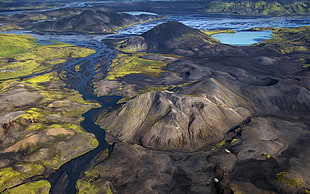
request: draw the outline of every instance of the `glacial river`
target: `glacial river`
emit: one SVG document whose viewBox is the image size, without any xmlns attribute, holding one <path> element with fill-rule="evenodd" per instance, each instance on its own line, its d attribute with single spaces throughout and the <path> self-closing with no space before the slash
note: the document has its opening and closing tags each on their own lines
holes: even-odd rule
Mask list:
<svg viewBox="0 0 310 194">
<path fill-rule="evenodd" d="M 103 106 L 98 109 L 93 109 L 84 114 L 85 119 L 81 124 L 83 128 L 87 131 L 95 134 L 100 144 L 96 149 L 84 155 L 74 159 L 65 164 L 53 175 L 48 178 L 52 185 L 51 193 L 75 193 L 75 184 L 77 179 L 85 169 L 89 161 L 108 146 L 104 139 L 105 135 L 104 130 L 94 123 L 97 117 L 98 111 L 113 105 L 121 98 L 118 96 L 110 96 L 98 98 L 94 95 L 90 84 L 95 73 L 95 65 L 101 63 L 106 72 L 115 54 L 113 48 L 102 43 L 102 40 L 109 38 L 122 38 L 140 34 L 161 23 L 171 20 L 175 20 L 192 27 L 205 30 L 226 29 L 230 29 L 238 31 L 243 31 L 255 27 L 293 27 L 310 25 L 310 17 L 270 17 L 272 18 L 263 17 L 259 18 L 255 17 L 251 17 L 229 16 L 230 17 L 220 16 L 192 15 L 170 15 L 164 19 L 137 25 L 120 30 L 118 34 L 104 35 L 83 35 L 75 34 L 67 35 L 51 33 L 38 34 L 30 31 L 9 31 L 6 33 L 25 34 L 29 34 L 35 37 L 44 44 L 47 41 L 54 40 L 91 48 L 97 51 L 95 54 L 81 59 L 74 59 L 59 67 L 56 71 L 67 70 L 67 76 L 71 78 L 67 80 L 67 87 L 76 89 L 82 94 L 85 99 L 98 101 Z M 74 71 L 74 66 L 78 64 L 82 67 L 82 71 Z"/>
</svg>

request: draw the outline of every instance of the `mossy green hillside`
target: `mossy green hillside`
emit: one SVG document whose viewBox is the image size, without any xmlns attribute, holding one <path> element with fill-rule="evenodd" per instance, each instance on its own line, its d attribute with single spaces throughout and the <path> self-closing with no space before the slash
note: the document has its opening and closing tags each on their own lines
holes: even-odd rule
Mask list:
<svg viewBox="0 0 310 194">
<path fill-rule="evenodd" d="M 28 35 L 10 35 L 11 38 L 7 39 L 3 42 L 0 41 L 1 47 L 2 52 L 0 52 L 0 71 L 0 75 L 1 79 L 8 79 L 28 75 L 34 72 L 39 72 L 51 68 L 55 65 L 62 63 L 72 58 L 85 57 L 95 52 L 94 50 L 54 41 L 49 45 L 41 46 L 37 44 L 36 39 Z M 23 44 L 16 43 L 21 41 Z M 20 45 L 15 47 L 11 45 Z M 7 37 L 3 34 L 3 38 Z"/>
<path fill-rule="evenodd" d="M 145 89 L 137 91 L 139 92 L 139 94 L 150 92 L 159 91 L 163 91 L 165 90 L 170 91 L 176 88 L 181 87 L 188 86 L 192 84 L 197 83 L 197 81 L 190 81 L 192 82 L 187 82 L 179 84 L 173 84 L 164 86 L 154 87 L 148 87 Z M 189 95 L 184 95 L 187 96 Z"/>
<path fill-rule="evenodd" d="M 39 181 L 26 183 L 19 186 L 15 187 L 11 189 L 9 189 L 3 192 L 5 194 L 15 194 L 19 193 L 28 194 L 39 194 L 37 193 L 44 194 L 48 194 L 50 190 L 51 186 L 49 182 L 45 180 L 41 180 Z"/>
<path fill-rule="evenodd" d="M 85 132 L 79 124 L 83 119 L 82 114 L 94 107 L 98 107 L 98 104 L 85 101 L 77 91 L 66 88 L 65 82 L 61 81 L 57 72 L 52 72 L 19 81 L 12 79 L 0 82 L 0 93 L 8 94 L 0 96 L 0 103 L 5 104 L 8 95 L 12 95 L 12 102 L 19 105 L 14 107 L 10 106 L 2 111 L 1 115 L 9 114 L 13 111 L 21 112 L 22 114 L 12 120 L 10 124 L 5 124 L 6 132 L 0 143 L 2 148 L 0 152 L 13 156 L 9 163 L 6 163 L 0 170 L 0 190 L 12 193 L 21 189 L 27 192 L 35 192 L 37 188 L 42 192 L 48 192 L 49 187 L 42 186 L 32 183 L 24 184 L 26 179 L 35 176 L 40 176 L 47 177 L 48 173 L 60 167 L 62 164 L 91 150 L 98 146 L 98 142 L 94 135 Z M 0 75 L 1 79 L 23 76 L 51 68 L 55 65 L 76 57 L 84 57 L 95 52 L 94 50 L 58 42 L 54 42 L 49 45 L 40 46 L 33 37 L 26 35 L 4 35 L 2 37 L 11 37 L 0 43 L 3 45 L 2 56 L 0 59 Z M 31 96 L 35 99 L 29 103 L 21 103 L 13 101 L 23 97 L 24 96 Z M 12 51 L 6 52 L 12 48 Z"/>
<path fill-rule="evenodd" d="M 310 44 L 310 26 L 300 26 L 302 27 L 288 28 L 273 28 L 269 27 L 259 28 L 252 28 L 255 30 L 272 30 L 273 33 L 273 37 L 274 38 L 265 40 L 265 42 L 270 43 L 278 43 L 276 42 L 285 43 L 289 43 L 291 44 L 309 46 Z"/>
<path fill-rule="evenodd" d="M 112 194 L 111 183 L 103 178 L 101 176 L 103 172 L 101 172 L 99 167 L 97 166 L 92 169 L 85 171 L 82 177 L 78 180 L 76 185 L 77 191 L 78 194 L 85 194 L 89 193 L 100 194 L 98 193 Z M 105 152 L 104 151 L 103 158 L 100 157 L 102 161 L 102 159 L 107 157 Z"/>
<path fill-rule="evenodd" d="M 304 182 L 303 178 L 301 177 L 291 177 L 288 172 L 284 171 L 282 172 L 280 172 L 276 174 L 275 175 L 276 180 L 290 187 L 297 187 L 303 184 Z"/>
<path fill-rule="evenodd" d="M 165 67 L 166 63 L 161 61 L 153 60 L 146 59 L 142 57 L 142 53 L 131 54 L 127 54 L 119 53 L 113 60 L 111 65 L 107 76 L 106 79 L 110 80 L 114 80 L 123 76 L 135 73 L 140 73 L 145 74 L 156 77 L 157 76 L 164 71 L 160 68 Z"/>
<path fill-rule="evenodd" d="M 248 15 L 271 15 L 275 16 L 294 15 L 308 15 L 310 12 L 310 5 L 309 1 L 298 1 L 287 3 L 282 2 L 284 1 L 263 1 L 265 0 L 257 1 L 231 1 L 212 1 L 208 3 L 205 10 L 208 12 L 227 13 L 233 14 Z"/>
<path fill-rule="evenodd" d="M 41 174 L 43 173 L 45 169 L 42 165 L 38 164 L 30 164 L 25 163 L 23 164 L 17 164 L 12 167 L 8 167 L 0 169 L 0 191 L 2 192 L 5 188 L 9 188 L 19 184 L 23 183 L 23 180 L 29 178 L 33 176 L 33 174 Z"/>
<path fill-rule="evenodd" d="M 19 54 L 26 51 L 28 49 L 36 47 L 37 45 L 36 39 L 29 35 L 25 35 L 5 34 L 1 34 L 0 32 L 0 57 L 4 57 L 9 56 L 15 54 Z"/>
<path fill-rule="evenodd" d="M 259 43 L 255 45 L 261 46 L 275 51 L 276 51 L 281 54 L 287 55 L 288 54 L 298 54 L 300 59 L 301 66 L 304 68 L 308 68 L 309 67 L 310 59 L 309 51 L 310 43 L 310 26 L 301 26 L 303 27 L 289 28 L 272 28 L 268 27 L 262 28 L 254 28 L 254 30 L 272 30 L 273 34 L 272 35 L 272 39 L 266 39 L 263 43 Z"/>
<path fill-rule="evenodd" d="M 38 92 L 42 97 L 35 104 L 18 107 L 13 111 L 21 111 L 25 112 L 13 120 L 13 125 L 9 126 L 5 135 L 5 141 L 1 142 L 2 153 L 13 154 L 18 158 L 22 158 L 23 164 L 19 159 L 3 168 L 0 168 L 0 175 L 1 171 L 6 176 L 0 176 L 0 188 L 4 190 L 11 188 L 23 183 L 27 178 L 40 175 L 47 176 L 46 172 L 50 172 L 58 168 L 64 163 L 93 149 L 98 146 L 98 142 L 94 135 L 85 132 L 79 124 L 83 119 L 82 114 L 91 108 L 99 106 L 98 104 L 85 101 L 77 91 L 65 88 L 65 84 L 60 80 L 56 72 L 46 74 L 26 79 L 20 82 L 12 80 L 2 82 L 0 93 L 14 90 L 21 87 L 31 92 Z M 30 185 L 23 185 L 27 187 Z"/>
<path fill-rule="evenodd" d="M 100 193 L 107 194 L 113 194 L 112 190 L 108 181 L 101 180 L 101 179 L 90 181 L 86 181 L 82 179 L 79 179 L 77 182 L 77 188 L 78 194 L 86 194 L 90 193 L 95 194 L 102 194 Z"/>
<path fill-rule="evenodd" d="M 7 23 L 7 24 L 0 25 L 0 31 L 16 30 L 19 30 L 24 29 L 16 24 Z"/>
</svg>

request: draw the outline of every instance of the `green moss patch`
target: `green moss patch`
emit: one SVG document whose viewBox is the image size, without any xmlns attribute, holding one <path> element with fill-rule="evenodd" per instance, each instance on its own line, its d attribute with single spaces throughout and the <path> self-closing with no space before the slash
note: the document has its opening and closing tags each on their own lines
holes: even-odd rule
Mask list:
<svg viewBox="0 0 310 194">
<path fill-rule="evenodd" d="M 4 25 L 0 25 L 0 31 L 16 30 L 19 30 L 24 29 L 15 24 L 2 24 Z"/>
<path fill-rule="evenodd" d="M 1 191 L 2 191 L 6 188 L 9 188 L 22 183 L 24 179 L 43 173 L 43 172 L 45 169 L 42 165 L 38 164 L 29 164 L 26 163 L 22 164 L 18 164 L 13 167 L 8 167 L 0 169 L 0 188 L 3 190 L 0 190 Z"/>
<path fill-rule="evenodd" d="M 310 8 L 310 3 L 307 1 L 299 1 L 291 2 L 287 3 L 279 1 L 266 1 L 262 0 L 258 1 L 236 1 L 227 0 L 223 1 L 211 1 L 207 4 L 206 9 L 207 12 L 227 13 L 245 15 L 271 15 L 275 16 L 294 15 L 306 15 L 310 13 L 309 6 Z"/>
<path fill-rule="evenodd" d="M 282 171 L 284 172 L 280 172 L 276 174 L 275 175 L 276 180 L 288 186 L 292 187 L 296 187 L 301 185 L 305 182 L 304 181 L 302 177 L 291 177 L 288 172 Z"/>
<path fill-rule="evenodd" d="M 4 109 L 2 114 L 6 114 L 10 111 L 24 111 L 19 117 L 14 119 L 13 124 L 9 125 L 3 138 L 6 140 L 0 142 L 3 149 L 3 153 L 15 155 L 14 162 L 8 163 L 6 167 L 0 169 L 0 192 L 13 193 L 24 191 L 21 193 L 49 193 L 50 186 L 48 182 L 36 182 L 23 184 L 26 179 L 35 176 L 48 176 L 52 169 L 56 169 L 66 162 L 72 159 L 88 152 L 98 146 L 98 142 L 94 135 L 85 132 L 79 124 L 83 119 L 82 114 L 94 107 L 100 106 L 98 104 L 85 101 L 82 96 L 78 91 L 66 88 L 64 83 L 56 72 L 52 72 L 18 81 L 13 79 L 0 82 L 0 93 L 7 93 L 13 96 L 19 94 L 20 98 L 13 98 L 10 100 L 18 105 L 12 109 Z M 67 61 L 68 59 L 76 57 L 84 57 L 95 52 L 94 50 L 78 47 L 65 43 L 55 42 L 51 45 L 38 46 L 35 39 L 27 35 L 23 36 L 14 35 L 13 37 L 28 39 L 29 44 L 11 54 L 4 57 L 0 57 L 0 75 L 1 79 L 9 78 L 31 74 L 35 71 L 42 71 L 52 67 L 56 64 Z M 38 96 L 37 100 L 30 103 L 18 103 L 18 101 L 30 93 L 34 93 Z M 7 96 L 4 95 L 0 102 L 5 103 Z M 7 45 L 14 42 L 10 41 Z"/>
<path fill-rule="evenodd" d="M 225 33 L 234 33 L 237 31 L 231 30 L 212 30 L 208 31 L 204 30 L 201 30 L 202 32 L 210 36 L 214 34 Z"/>
<path fill-rule="evenodd" d="M 37 193 L 44 194 L 48 194 L 51 187 L 50 183 L 48 181 L 44 180 L 40 180 L 40 181 L 26 183 L 19 186 L 15 187 L 11 189 L 9 189 L 2 193 L 7 194 L 14 194 L 18 193 L 29 194 L 33 194 Z"/>
<path fill-rule="evenodd" d="M 272 50 L 284 55 L 295 55 L 299 58 L 300 62 L 300 66 L 304 68 L 309 68 L 310 57 L 309 53 L 310 47 L 310 26 L 301 26 L 303 27 L 289 28 L 254 28 L 254 30 L 272 30 L 273 34 L 273 38 L 271 39 L 264 40 L 264 41 L 265 42 L 256 44 L 258 46 L 263 47 L 269 50 Z"/>
<path fill-rule="evenodd" d="M 87 193 L 97 194 L 101 193 L 108 194 L 113 194 L 110 184 L 112 184 L 108 181 L 106 181 L 99 179 L 94 178 L 96 179 L 85 181 L 87 180 L 79 179 L 77 182 L 77 188 L 78 194 L 89 194 Z"/>
<path fill-rule="evenodd" d="M 141 55 L 137 54 L 131 54 L 133 55 L 125 54 L 118 54 L 113 60 L 111 65 L 109 69 L 108 76 L 105 78 L 109 80 L 114 80 L 117 78 L 123 77 L 123 76 L 135 73 L 141 73 L 149 75 L 155 77 L 159 75 L 160 73 L 164 72 L 161 68 L 165 66 L 166 64 L 165 62 L 154 60 L 150 60 L 142 58 Z"/>
<path fill-rule="evenodd" d="M 36 39 L 28 35 L 22 35 L 0 34 L 0 75 L 1 79 L 6 79 L 28 75 L 34 72 L 39 72 L 50 68 L 57 64 L 63 63 L 69 59 L 74 58 L 85 57 L 89 55 L 94 53 L 95 51 L 91 49 L 80 47 L 64 43 L 53 41 L 52 40 L 53 44 L 40 46 L 37 44 Z"/>
<path fill-rule="evenodd" d="M 291 51 L 290 52 L 294 51 L 293 47 L 297 48 L 294 50 L 299 51 L 305 51 L 309 50 L 306 47 L 310 45 L 310 26 L 301 26 L 303 27 L 289 28 L 268 28 L 270 27 L 262 28 L 254 28 L 254 30 L 272 30 L 273 34 L 272 33 L 273 37 L 274 38 L 265 40 L 263 44 L 272 45 L 270 44 L 276 45 L 280 48 L 278 49 L 285 49 L 282 47 L 286 47 L 288 46 L 291 48 L 287 48 Z"/>
<path fill-rule="evenodd" d="M 0 57 L 10 56 L 14 54 L 19 54 L 26 51 L 28 49 L 37 46 L 37 44 L 36 39 L 32 37 L 29 35 L 25 35 L 5 34 L 0 34 Z"/>
</svg>

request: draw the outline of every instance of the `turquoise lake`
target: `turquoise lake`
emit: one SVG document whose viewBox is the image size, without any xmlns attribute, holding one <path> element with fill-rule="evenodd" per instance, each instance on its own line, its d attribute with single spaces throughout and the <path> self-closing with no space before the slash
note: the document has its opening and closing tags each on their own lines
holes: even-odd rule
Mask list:
<svg viewBox="0 0 310 194">
<path fill-rule="evenodd" d="M 237 46 L 246 46 L 254 44 L 260 42 L 264 39 L 270 39 L 272 34 L 272 31 L 239 31 L 241 32 L 231 33 L 221 33 L 212 35 L 212 37 L 220 41 L 221 43 L 226 44 Z"/>
</svg>

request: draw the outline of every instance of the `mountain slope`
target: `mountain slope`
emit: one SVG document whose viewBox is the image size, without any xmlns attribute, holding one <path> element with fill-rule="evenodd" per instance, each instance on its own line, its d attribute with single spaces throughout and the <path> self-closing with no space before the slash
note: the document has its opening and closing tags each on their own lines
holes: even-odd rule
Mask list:
<svg viewBox="0 0 310 194">
<path fill-rule="evenodd" d="M 116 13 L 100 11 L 101 10 L 88 9 L 90 10 L 86 10 L 79 14 L 74 16 L 68 17 L 53 21 L 47 21 L 35 24 L 28 29 L 32 30 L 47 31 L 64 32 L 71 31 L 89 33 L 111 33 L 116 32 L 119 28 L 136 23 L 154 19 L 155 19 L 159 16 L 150 15 L 146 15 L 134 16 L 127 14 Z"/>
<path fill-rule="evenodd" d="M 169 21 L 169 22 L 161 24 L 146 32 L 141 35 L 142 36 L 133 37 L 124 42 L 119 48 L 126 51 L 138 51 L 161 52 L 166 52 L 171 51 L 177 49 L 190 49 L 202 46 L 206 44 L 214 44 L 219 42 L 215 40 L 208 35 L 199 30 L 189 27 L 179 22 L 173 21 Z"/>
<path fill-rule="evenodd" d="M 177 94 L 167 91 L 151 92 L 142 94 L 131 100 L 119 109 L 102 116 L 99 118 L 98 122 L 102 127 L 112 134 L 118 137 L 119 139 L 128 143 L 139 144 L 150 148 L 162 150 L 194 151 L 212 143 L 217 142 L 224 137 L 227 131 L 241 123 L 254 113 L 251 106 L 244 97 L 236 92 L 229 89 L 214 79 L 208 79 L 203 82 L 207 85 L 204 92 L 200 92 L 196 97 Z"/>
</svg>

